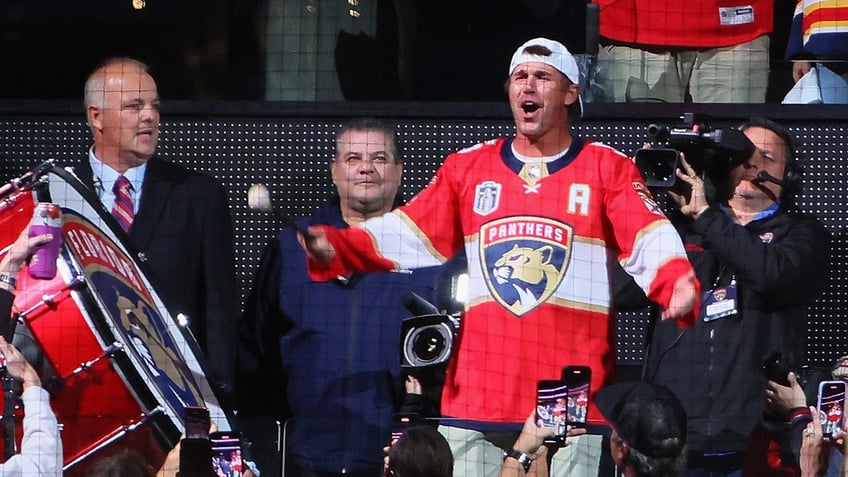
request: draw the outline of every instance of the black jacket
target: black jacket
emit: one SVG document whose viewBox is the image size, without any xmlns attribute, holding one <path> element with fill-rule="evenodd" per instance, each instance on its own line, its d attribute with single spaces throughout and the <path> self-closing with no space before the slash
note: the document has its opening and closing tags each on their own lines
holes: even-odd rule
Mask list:
<svg viewBox="0 0 848 477">
<path fill-rule="evenodd" d="M 145 256 L 144 261 L 154 274 L 150 278 L 172 315 L 183 312 L 191 317 L 190 328 L 204 352 L 212 371 L 214 384 L 224 384 L 224 392 L 230 391 L 234 379 L 237 324 L 238 320 L 238 295 L 235 268 L 233 229 L 226 192 L 213 178 L 153 156 L 147 163 L 140 206 L 129 233 L 132 244 Z M 85 161 L 75 166 L 76 175 L 88 186 L 94 190 L 93 175 L 89 162 Z"/>
<path fill-rule="evenodd" d="M 737 314 L 705 323 L 703 309 L 692 328 L 681 329 L 673 322 L 659 322 L 654 330 L 648 364 L 648 379 L 667 386 L 680 398 L 688 414 L 689 449 L 695 451 L 741 451 L 763 410 L 762 394 L 766 382 L 760 370 L 764 360 L 774 351 L 780 351 L 787 362 L 797 366 L 802 365 L 806 337 L 808 308 L 820 295 L 826 283 L 829 259 L 830 236 L 815 218 L 778 210 L 772 215 L 744 226 L 736 225 L 719 207 L 710 207 L 697 219 L 679 228 L 704 292 L 727 286 L 734 278 L 737 285 Z"/>
</svg>

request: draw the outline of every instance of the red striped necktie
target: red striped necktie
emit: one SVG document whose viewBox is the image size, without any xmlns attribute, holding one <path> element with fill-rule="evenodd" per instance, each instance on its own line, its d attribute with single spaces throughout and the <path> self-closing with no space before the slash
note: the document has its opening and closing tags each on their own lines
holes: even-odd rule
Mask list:
<svg viewBox="0 0 848 477">
<path fill-rule="evenodd" d="M 134 217 L 134 209 L 132 195 L 133 188 L 131 183 L 124 175 L 120 175 L 115 182 L 113 188 L 113 192 L 115 196 L 115 201 L 111 213 L 122 227 L 124 231 L 128 232 L 132 224 Z"/>
</svg>

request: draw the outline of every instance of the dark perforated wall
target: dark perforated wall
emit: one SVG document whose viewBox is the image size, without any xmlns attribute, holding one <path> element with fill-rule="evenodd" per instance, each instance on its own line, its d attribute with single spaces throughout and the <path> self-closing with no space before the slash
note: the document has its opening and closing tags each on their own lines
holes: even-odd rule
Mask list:
<svg viewBox="0 0 848 477">
<path fill-rule="evenodd" d="M 285 218 L 306 215 L 332 193 L 327 163 L 332 153 L 334 132 L 344 118 L 243 116 L 231 117 L 222 114 L 200 119 L 185 117 L 163 120 L 160 156 L 216 177 L 229 190 L 235 226 L 238 273 L 242 284 L 242 296 L 246 293 L 264 243 L 272 237 Z M 848 301 L 848 238 L 846 234 L 846 213 L 848 202 L 844 189 L 847 168 L 843 165 L 845 144 L 846 122 L 795 124 L 785 121 L 803 144 L 800 149 L 807 172 L 806 188 L 799 201 L 803 211 L 816 212 L 834 235 L 833 266 L 831 283 L 825 295 L 811 311 L 808 356 L 811 365 L 828 365 L 848 350 L 843 309 Z M 42 160 L 53 157 L 61 163 L 70 163 L 85 157 L 90 143 L 88 130 L 82 118 L 71 115 L 52 116 L 0 116 L 0 178 L 7 180 L 24 172 Z M 397 121 L 399 141 L 406 160 L 404 194 L 408 199 L 427 182 L 446 154 L 488 138 L 511 134 L 513 125 L 507 118 L 464 120 L 437 117 L 433 119 L 404 119 Z M 593 137 L 631 153 L 643 143 L 645 121 L 631 119 L 610 121 L 588 120 L 575 126 L 576 133 Z M 640 360 L 646 317 L 640 314 L 629 314 L 619 319 L 619 358 L 622 363 L 636 363 Z M 268 185 L 279 216 L 248 210 L 247 189 L 257 181 Z"/>
</svg>

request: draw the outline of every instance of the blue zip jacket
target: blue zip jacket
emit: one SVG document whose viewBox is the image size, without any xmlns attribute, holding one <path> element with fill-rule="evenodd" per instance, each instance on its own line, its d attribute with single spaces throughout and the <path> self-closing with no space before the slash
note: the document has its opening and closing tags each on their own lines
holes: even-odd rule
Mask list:
<svg viewBox="0 0 848 477">
<path fill-rule="evenodd" d="M 381 473 L 384 447 L 390 440 L 391 416 L 403 401 L 403 382 L 399 362 L 400 322 L 411 314 L 400 302 L 410 290 L 432 302 L 441 267 L 355 275 L 345 285 L 338 281 L 314 282 L 308 277 L 304 252 L 297 241 L 295 229 L 287 226 L 265 251 L 240 328 L 240 383 L 237 388 L 241 412 L 250 415 L 269 415 L 288 420 L 286 427 L 285 452 L 300 468 L 329 473 Z M 298 221 L 298 225 L 327 224 L 342 228 L 346 226 L 336 199 L 310 217 Z"/>
</svg>

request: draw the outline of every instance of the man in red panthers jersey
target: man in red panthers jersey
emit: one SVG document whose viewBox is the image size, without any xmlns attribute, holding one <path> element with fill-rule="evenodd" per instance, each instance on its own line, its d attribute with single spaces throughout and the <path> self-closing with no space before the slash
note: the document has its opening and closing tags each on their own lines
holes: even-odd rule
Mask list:
<svg viewBox="0 0 848 477">
<path fill-rule="evenodd" d="M 493 441 L 509 449 L 536 400 L 536 381 L 559 378 L 564 365 L 583 365 L 592 367 L 592 390 L 610 383 L 615 365 L 615 336 L 610 310 L 609 260 L 616 260 L 663 310 L 662 318 L 690 320 L 700 293 L 678 234 L 656 205 L 631 159 L 610 147 L 570 135 L 569 120 L 581 114 L 577 66 L 571 53 L 559 42 L 537 37 L 517 48 L 509 67 L 508 96 L 517 131 L 515 137 L 490 140 L 450 155 L 429 185 L 406 206 L 347 230 L 313 225 L 303 242 L 309 254 L 310 275 L 320 281 L 346 275 L 355 270 L 371 271 L 422 267 L 443 263 L 464 246 L 470 275 L 469 298 L 442 395 L 443 433 L 451 444 L 455 459 L 455 475 L 497 476 L 504 453 Z M 559 452 L 551 470 L 554 475 L 595 475 L 598 468 L 602 437 L 589 434 L 573 438 L 564 452 Z M 603 418 L 592 404 L 588 421 L 603 425 Z"/>
</svg>

